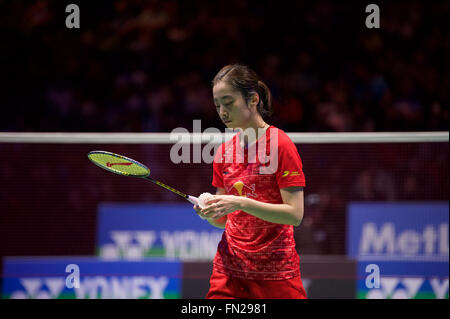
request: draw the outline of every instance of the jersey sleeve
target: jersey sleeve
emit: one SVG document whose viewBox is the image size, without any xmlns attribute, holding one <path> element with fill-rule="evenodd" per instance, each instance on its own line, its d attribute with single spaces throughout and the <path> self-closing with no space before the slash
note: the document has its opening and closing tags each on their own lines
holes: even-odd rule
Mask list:
<svg viewBox="0 0 450 319">
<path fill-rule="evenodd" d="M 278 185 L 280 189 L 292 186 L 296 186 L 305 187 L 306 183 L 304 174 L 303 169 L 302 161 L 295 145 L 290 139 L 287 135 L 280 138 L 279 144 L 278 165 L 278 169 L 276 173 L 276 178 Z"/>
<path fill-rule="evenodd" d="M 213 173 L 212 186 L 216 187 L 217 188 L 226 188 L 224 187 L 223 176 L 223 150 L 224 144 L 223 144 L 221 145 L 220 145 L 216 152 L 213 163 Z"/>
</svg>

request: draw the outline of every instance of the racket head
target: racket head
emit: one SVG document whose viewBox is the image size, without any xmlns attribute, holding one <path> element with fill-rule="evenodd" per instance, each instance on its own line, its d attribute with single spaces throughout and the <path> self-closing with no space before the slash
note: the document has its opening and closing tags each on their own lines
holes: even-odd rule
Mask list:
<svg viewBox="0 0 450 319">
<path fill-rule="evenodd" d="M 117 154 L 105 151 L 92 151 L 88 153 L 88 158 L 96 165 L 104 169 L 113 173 L 125 176 L 135 177 L 139 177 L 143 178 L 150 175 L 150 169 L 143 164 L 137 161 L 122 155 Z"/>
</svg>

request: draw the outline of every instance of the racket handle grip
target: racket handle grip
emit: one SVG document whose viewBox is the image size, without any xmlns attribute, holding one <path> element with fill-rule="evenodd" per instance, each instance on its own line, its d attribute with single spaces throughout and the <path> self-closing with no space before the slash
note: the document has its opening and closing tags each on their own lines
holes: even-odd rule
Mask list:
<svg viewBox="0 0 450 319">
<path fill-rule="evenodd" d="M 194 205 L 198 205 L 198 198 L 193 196 L 188 195 L 188 196 L 187 200 Z"/>
<path fill-rule="evenodd" d="M 193 196 L 188 195 L 188 196 L 187 200 L 193 204 L 198 206 L 199 205 L 198 200 L 198 198 Z M 198 216 L 203 220 L 207 219 L 205 218 L 200 215 Z"/>
</svg>

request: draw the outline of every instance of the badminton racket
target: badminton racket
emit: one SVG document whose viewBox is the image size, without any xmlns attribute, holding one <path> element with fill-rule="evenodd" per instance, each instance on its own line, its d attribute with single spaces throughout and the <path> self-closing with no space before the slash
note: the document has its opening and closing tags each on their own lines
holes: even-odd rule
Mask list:
<svg viewBox="0 0 450 319">
<path fill-rule="evenodd" d="M 92 151 L 88 153 L 88 158 L 96 165 L 106 170 L 119 175 L 140 178 L 147 180 L 180 196 L 187 200 L 194 205 L 198 204 L 198 198 L 193 196 L 188 195 L 165 184 L 150 177 L 150 169 L 145 165 L 133 159 L 117 154 L 105 151 Z"/>
</svg>

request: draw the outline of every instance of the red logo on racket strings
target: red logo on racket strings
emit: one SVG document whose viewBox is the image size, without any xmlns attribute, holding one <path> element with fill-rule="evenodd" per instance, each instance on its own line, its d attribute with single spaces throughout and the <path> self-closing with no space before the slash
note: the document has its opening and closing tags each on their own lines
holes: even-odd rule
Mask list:
<svg viewBox="0 0 450 319">
<path fill-rule="evenodd" d="M 112 163 L 108 162 L 106 163 L 107 167 L 112 167 L 114 165 L 122 165 L 129 166 L 133 164 L 134 163 L 123 163 L 125 162 L 119 163 Z"/>
</svg>

